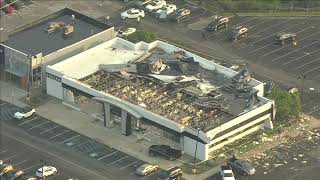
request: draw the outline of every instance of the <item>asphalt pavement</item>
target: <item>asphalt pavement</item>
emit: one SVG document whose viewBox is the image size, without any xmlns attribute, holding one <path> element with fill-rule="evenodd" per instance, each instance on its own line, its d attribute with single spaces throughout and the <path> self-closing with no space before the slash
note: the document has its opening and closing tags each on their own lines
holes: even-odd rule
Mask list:
<svg viewBox="0 0 320 180">
<path fill-rule="evenodd" d="M 69 177 L 76 177 L 80 179 L 155 179 L 159 171 L 153 173 L 146 177 L 141 177 L 135 174 L 136 169 L 145 162 L 122 152 L 100 143 L 81 134 L 55 123 L 36 114 L 22 120 L 13 119 L 13 114 L 21 109 L 20 108 L 6 102 L 0 100 L 1 113 L 0 117 L 1 119 L 1 138 L 0 159 L 17 166 L 20 170 L 24 170 L 28 175 L 33 175 L 37 168 L 41 167 L 40 159 L 45 159 L 50 162 L 59 169 L 59 174 L 51 179 L 65 179 Z M 81 170 L 84 167 L 95 173 L 90 173 Z M 28 157 L 23 155 L 28 153 Z M 76 169 L 71 167 L 77 166 Z"/>
</svg>

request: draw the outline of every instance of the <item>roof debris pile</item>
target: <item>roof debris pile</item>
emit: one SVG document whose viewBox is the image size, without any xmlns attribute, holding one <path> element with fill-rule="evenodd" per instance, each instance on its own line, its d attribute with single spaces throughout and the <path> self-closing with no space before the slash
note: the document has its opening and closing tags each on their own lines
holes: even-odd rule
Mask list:
<svg viewBox="0 0 320 180">
<path fill-rule="evenodd" d="M 232 78 L 227 77 L 220 73 L 203 68 L 191 57 L 187 57 L 183 51 L 167 53 L 160 49 L 156 48 L 127 64 L 102 64 L 99 66 L 100 70 L 93 74 L 80 80 L 100 91 L 104 91 L 122 99 L 142 107 L 181 124 L 186 127 L 199 127 L 203 130 L 208 130 L 235 117 L 244 111 L 244 109 L 259 102 L 256 93 L 248 83 L 251 79 L 250 74 L 245 70 L 240 71 L 237 75 Z"/>
</svg>

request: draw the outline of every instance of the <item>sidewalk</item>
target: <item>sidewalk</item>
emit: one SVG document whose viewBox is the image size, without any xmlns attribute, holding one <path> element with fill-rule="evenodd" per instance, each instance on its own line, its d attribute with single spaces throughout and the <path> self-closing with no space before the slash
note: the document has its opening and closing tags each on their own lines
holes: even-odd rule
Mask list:
<svg viewBox="0 0 320 180">
<path fill-rule="evenodd" d="M 183 163 L 179 161 L 169 161 L 161 158 L 157 158 L 149 157 L 147 151 L 149 146 L 151 145 L 150 142 L 143 140 L 139 140 L 136 135 L 125 136 L 121 135 L 120 127 L 115 126 L 115 127 L 111 129 L 103 127 L 103 122 L 99 120 L 95 119 L 89 115 L 78 111 L 63 105 L 61 101 L 57 99 L 52 99 L 38 107 L 36 109 L 37 114 L 57 123 L 91 138 L 101 143 L 105 144 L 139 159 L 150 163 L 157 164 L 162 168 L 166 169 L 173 166 L 178 166 Z M 27 92 L 23 90 L 11 86 L 10 84 L 0 81 L 1 99 L 14 104 L 18 106 L 22 107 L 26 105 L 25 103 L 21 102 L 27 94 Z M 194 175 L 184 174 L 183 177 L 188 180 L 198 180 L 205 179 L 211 176 L 217 172 L 219 167 L 216 167 L 204 173 L 198 175 Z M 13 95 L 11 97 L 11 90 Z"/>
</svg>

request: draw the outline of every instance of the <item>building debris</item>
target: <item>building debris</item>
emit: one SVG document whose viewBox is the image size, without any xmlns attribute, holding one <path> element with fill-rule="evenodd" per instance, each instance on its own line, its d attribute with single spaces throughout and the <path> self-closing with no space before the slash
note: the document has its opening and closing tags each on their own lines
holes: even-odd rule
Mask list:
<svg viewBox="0 0 320 180">
<path fill-rule="evenodd" d="M 51 33 L 57 31 L 61 29 L 65 26 L 65 23 L 63 21 L 60 21 L 56 22 L 50 22 L 46 31 L 49 33 Z"/>
<path fill-rule="evenodd" d="M 201 127 L 203 130 L 225 122 L 229 119 L 239 115 L 245 108 L 250 108 L 258 102 L 257 91 L 248 85 L 252 78 L 249 72 L 245 69 L 240 70 L 234 77 L 230 78 L 213 71 L 202 68 L 192 57 L 188 57 L 184 51 L 175 51 L 169 54 L 158 48 L 156 48 L 140 57 L 126 64 L 103 64 L 99 65 L 100 70 L 93 74 L 80 80 L 96 89 L 107 92 L 117 97 L 135 104 L 181 124 L 186 127 Z"/>
</svg>

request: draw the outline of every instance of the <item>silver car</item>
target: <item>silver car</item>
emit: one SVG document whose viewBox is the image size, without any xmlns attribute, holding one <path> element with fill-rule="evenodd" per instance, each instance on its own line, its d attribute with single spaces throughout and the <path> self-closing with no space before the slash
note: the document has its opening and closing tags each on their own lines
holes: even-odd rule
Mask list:
<svg viewBox="0 0 320 180">
<path fill-rule="evenodd" d="M 140 175 L 145 176 L 149 174 L 158 170 L 159 168 L 159 166 L 157 165 L 148 164 L 144 164 L 142 165 L 138 168 L 136 169 L 136 173 Z"/>
</svg>

